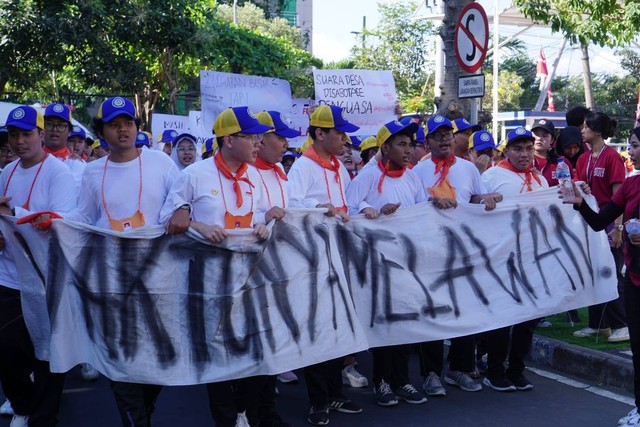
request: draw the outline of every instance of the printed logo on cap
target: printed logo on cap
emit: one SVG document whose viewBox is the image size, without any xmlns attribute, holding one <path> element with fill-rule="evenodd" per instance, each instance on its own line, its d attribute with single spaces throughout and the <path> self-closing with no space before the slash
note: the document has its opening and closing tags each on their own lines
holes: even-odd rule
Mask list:
<svg viewBox="0 0 640 427">
<path fill-rule="evenodd" d="M 12 116 L 13 116 L 13 118 L 17 120 L 22 119 L 25 115 L 25 113 L 23 109 L 19 108 L 20 109 L 15 110 Z"/>
<path fill-rule="evenodd" d="M 490 135 L 488 133 L 484 133 L 480 135 L 480 139 L 485 142 L 491 141 L 490 140 Z"/>
<path fill-rule="evenodd" d="M 403 126 L 401 122 L 397 120 L 396 121 L 395 119 L 394 124 L 400 127 L 402 127 Z"/>
<path fill-rule="evenodd" d="M 471 125 L 470 124 L 465 118 L 464 118 L 462 118 L 462 122 L 465 124 Z"/>
<path fill-rule="evenodd" d="M 341 116 L 344 121 L 348 121 L 346 115 L 346 111 L 343 109 L 341 112 Z"/>
<path fill-rule="evenodd" d="M 437 123 L 441 123 L 445 121 L 445 120 L 444 116 L 440 115 L 438 115 L 434 117 L 434 122 Z"/>
<path fill-rule="evenodd" d="M 120 97 L 117 97 L 112 100 L 112 106 L 116 108 L 119 108 L 124 107 L 125 103 L 125 101 L 124 99 Z"/>
<path fill-rule="evenodd" d="M 60 104 L 55 104 L 53 108 L 53 111 L 57 113 L 60 113 L 64 111 L 64 107 Z"/>
<path fill-rule="evenodd" d="M 173 130 L 175 131 L 171 131 L 170 135 L 173 139 L 174 138 L 178 135 L 177 131 Z"/>
<path fill-rule="evenodd" d="M 143 134 L 138 134 L 137 139 L 141 141 L 144 140 L 145 140 L 145 135 Z"/>
<path fill-rule="evenodd" d="M 522 135 L 526 133 L 527 132 L 525 128 L 520 127 L 515 130 L 515 133 L 518 135 Z"/>
<path fill-rule="evenodd" d="M 284 123 L 288 125 L 289 125 L 289 122 L 283 114 L 281 112 L 280 116 L 280 120 Z"/>
<path fill-rule="evenodd" d="M 255 119 L 257 119 L 253 112 L 252 112 L 250 108 L 247 108 L 247 112 L 249 116 Z"/>
<path fill-rule="evenodd" d="M 77 133 L 81 132 L 81 128 L 79 126 L 75 125 L 74 127 L 73 125 L 73 132 L 79 132 Z"/>
<path fill-rule="evenodd" d="M 543 119 L 539 121 L 539 124 L 543 125 L 547 124 L 547 121 Z"/>
</svg>

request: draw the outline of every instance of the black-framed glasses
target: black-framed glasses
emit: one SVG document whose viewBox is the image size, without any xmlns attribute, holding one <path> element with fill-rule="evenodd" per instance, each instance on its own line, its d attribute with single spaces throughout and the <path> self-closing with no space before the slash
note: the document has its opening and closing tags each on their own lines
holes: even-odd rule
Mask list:
<svg viewBox="0 0 640 427">
<path fill-rule="evenodd" d="M 454 138 L 454 134 L 451 132 L 448 132 L 444 133 L 437 133 L 429 135 L 428 136 L 429 138 L 439 142 L 452 140 Z"/>
<path fill-rule="evenodd" d="M 52 130 L 65 131 L 69 129 L 69 124 L 67 123 L 57 123 L 45 121 L 44 126 L 46 131 L 47 130 Z"/>
</svg>

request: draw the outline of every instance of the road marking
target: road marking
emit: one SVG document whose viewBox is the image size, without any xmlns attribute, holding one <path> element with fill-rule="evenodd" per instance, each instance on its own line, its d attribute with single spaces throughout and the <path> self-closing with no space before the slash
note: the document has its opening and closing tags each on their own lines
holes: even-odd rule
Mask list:
<svg viewBox="0 0 640 427">
<path fill-rule="evenodd" d="M 535 368 L 527 367 L 527 369 L 538 375 L 570 386 L 576 388 L 607 398 L 635 407 L 635 402 L 633 398 L 619 394 L 597 387 L 568 378 L 558 374 Z"/>
</svg>

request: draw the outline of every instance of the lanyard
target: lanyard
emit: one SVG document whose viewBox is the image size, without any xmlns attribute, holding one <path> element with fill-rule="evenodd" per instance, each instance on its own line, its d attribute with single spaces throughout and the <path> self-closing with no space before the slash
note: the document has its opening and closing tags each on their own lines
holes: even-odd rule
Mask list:
<svg viewBox="0 0 640 427">
<path fill-rule="evenodd" d="M 587 175 L 587 183 L 590 187 L 591 185 L 592 179 L 600 156 L 604 150 L 604 149 L 608 146 L 604 145 L 603 146 L 598 153 L 595 159 L 593 167 L 593 170 L 590 171 L 591 161 L 592 155 L 589 155 L 588 158 L 587 171 L 586 169 Z"/>
<path fill-rule="evenodd" d="M 223 199 L 226 214 L 227 213 L 229 213 L 227 206 L 224 190 L 221 179 L 221 174 L 219 169 L 217 169 L 218 176 L 220 185 L 220 189 Z M 253 201 L 254 203 L 253 196 L 253 191 L 250 192 L 251 200 L 251 204 L 250 213 L 253 213 Z"/>
<path fill-rule="evenodd" d="M 279 186 L 281 195 L 282 204 L 282 208 L 286 208 L 286 203 L 284 195 L 284 191 L 279 177 L 277 172 L 274 170 L 273 172 L 275 176 Z M 265 188 L 270 209 L 273 206 L 271 201 L 269 189 L 265 182 L 261 172 L 260 169 L 256 168 L 261 179 L 264 188 Z"/>
<path fill-rule="evenodd" d="M 103 173 L 101 188 L 101 195 L 103 207 L 108 218 L 110 222 L 113 220 L 108 211 L 104 193 L 104 186 L 107 168 L 108 162 L 110 156 L 108 156 L 105 162 Z M 143 187 L 142 182 L 142 169 L 141 156 L 141 152 L 138 148 L 139 172 L 139 194 L 138 199 L 137 212 L 140 212 L 142 191 Z"/>
<path fill-rule="evenodd" d="M 48 152 L 41 162 L 39 167 L 33 180 L 31 184 L 27 200 L 23 205 L 22 208 L 29 210 L 30 203 L 30 199 L 38 176 L 44 164 L 44 163 L 48 156 Z M 11 172 L 4 190 L 3 196 L 6 196 L 11 180 L 15 172 L 21 161 L 18 161 Z"/>
</svg>

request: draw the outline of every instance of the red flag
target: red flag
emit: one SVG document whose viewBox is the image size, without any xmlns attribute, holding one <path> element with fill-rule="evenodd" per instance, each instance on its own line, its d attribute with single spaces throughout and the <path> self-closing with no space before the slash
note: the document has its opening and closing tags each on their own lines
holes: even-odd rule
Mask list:
<svg viewBox="0 0 640 427">
<path fill-rule="evenodd" d="M 536 67 L 536 77 L 540 78 L 540 84 L 539 88 L 542 90 L 546 82 L 548 75 L 548 71 L 546 62 L 546 58 L 543 52 L 542 48 L 540 48 L 538 60 Z"/>
<path fill-rule="evenodd" d="M 553 95 L 551 86 L 549 86 L 548 95 L 548 106 L 547 110 L 550 112 L 554 112 L 556 111 L 555 108 Z"/>
</svg>

